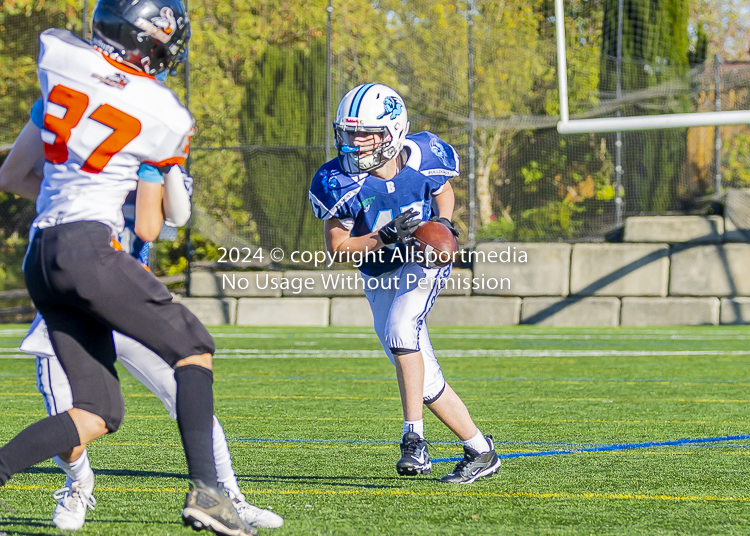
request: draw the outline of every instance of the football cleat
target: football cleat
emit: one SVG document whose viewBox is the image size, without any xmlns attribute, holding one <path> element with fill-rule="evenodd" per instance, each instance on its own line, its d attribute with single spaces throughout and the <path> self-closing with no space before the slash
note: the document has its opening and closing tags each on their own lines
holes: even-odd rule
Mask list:
<svg viewBox="0 0 750 536">
<path fill-rule="evenodd" d="M 490 477 L 498 471 L 501 465 L 501 461 L 498 457 L 494 447 L 493 439 L 491 435 L 484 436 L 490 446 L 490 451 L 485 453 L 480 453 L 470 448 L 464 446 L 464 457 L 456 466 L 453 471 L 440 479 L 441 482 L 468 484 L 473 482 L 482 477 Z"/>
<path fill-rule="evenodd" d="M 429 455 L 427 442 L 416 433 L 412 432 L 407 432 L 403 437 L 400 445 L 401 453 L 401 457 L 396 464 L 396 468 L 399 475 L 413 476 L 419 474 L 430 474 L 432 466 Z"/>
<path fill-rule="evenodd" d="M 73 482 L 71 478 L 67 477 L 64 487 L 57 490 L 53 493 L 53 498 L 59 501 L 54 511 L 52 520 L 55 526 L 63 530 L 77 530 L 83 527 L 88 509 L 94 510 L 97 502 L 93 496 L 94 480 L 93 475 L 88 479 L 81 482 Z"/>
<path fill-rule="evenodd" d="M 238 498 L 233 498 L 233 504 L 241 520 L 253 527 L 262 528 L 280 528 L 283 524 L 283 518 L 277 514 L 267 509 L 262 509 L 247 502 L 243 495 Z"/>
<path fill-rule="evenodd" d="M 191 488 L 187 494 L 182 515 L 183 525 L 192 527 L 194 531 L 209 530 L 224 536 L 257 536 L 257 531 L 247 523 L 240 518 L 231 498 L 226 493 L 222 487 L 210 487 L 199 481 L 191 482 Z"/>
</svg>

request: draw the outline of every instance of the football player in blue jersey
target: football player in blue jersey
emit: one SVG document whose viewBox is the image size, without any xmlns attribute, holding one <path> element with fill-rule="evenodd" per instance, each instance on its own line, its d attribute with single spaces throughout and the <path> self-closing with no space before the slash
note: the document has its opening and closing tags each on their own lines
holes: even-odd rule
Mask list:
<svg viewBox="0 0 750 536">
<path fill-rule="evenodd" d="M 395 468 L 400 476 L 431 473 L 431 463 L 424 434 L 423 405 L 427 406 L 464 444 L 464 457 L 452 472 L 440 478 L 442 482 L 469 483 L 497 472 L 501 463 L 495 451 L 492 436 L 483 434 L 474 423 L 464 403 L 445 380 L 428 335 L 425 319 L 451 272 L 451 265 L 440 268 L 428 268 L 417 263 L 407 248 L 420 221 L 437 220 L 458 235 L 451 222 L 455 198 L 448 180 L 459 175 L 459 158 L 454 148 L 430 132 L 410 134 L 407 109 L 400 94 L 385 85 L 369 83 L 353 88 L 341 99 L 333 126 L 338 157 L 322 166 L 313 179 L 309 194 L 314 214 L 323 221 L 327 250 L 342 259 L 366 256 L 360 268 L 366 283 L 365 290 L 374 318 L 374 328 L 388 357 L 396 370 L 404 417 L 401 454 Z M 426 279 L 429 285 L 414 283 Z"/>
</svg>

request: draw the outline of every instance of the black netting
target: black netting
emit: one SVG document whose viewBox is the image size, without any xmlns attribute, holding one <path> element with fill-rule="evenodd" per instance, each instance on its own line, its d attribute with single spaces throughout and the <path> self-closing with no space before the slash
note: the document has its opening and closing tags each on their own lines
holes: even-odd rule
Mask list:
<svg viewBox="0 0 750 536">
<path fill-rule="evenodd" d="M 464 240 L 515 239 L 519 240 L 600 239 L 630 214 L 699 210 L 702 197 L 716 192 L 717 184 L 737 188 L 750 187 L 750 130 L 745 125 L 605 134 L 559 135 L 555 128 L 559 113 L 554 3 L 550 0 L 437 2 L 426 0 L 333 1 L 329 29 L 327 0 L 259 1 L 242 11 L 226 1 L 192 0 L 189 5 L 193 27 L 188 85 L 182 71 L 169 82 L 189 104 L 197 125 L 189 170 L 196 180 L 194 231 L 220 245 L 321 249 L 321 225 L 313 217 L 307 202 L 307 187 L 316 168 L 335 154 L 329 125 L 339 100 L 349 88 L 374 80 L 392 86 L 405 98 L 415 132 L 428 128 L 455 146 L 461 156 L 462 176 L 452 182 L 457 195 L 456 221 Z M 684 0 L 564 0 L 570 113 L 572 119 L 747 109 L 749 72 L 746 31 L 750 16 L 740 2 L 688 2 Z M 0 70 L 0 145 L 7 151 L 38 95 L 35 74 L 38 31 L 50 26 L 67 27 L 80 34 L 83 3 L 50 2 L 22 8 L 7 1 L 0 10 Z M 30 205 L 0 196 L 0 232 L 4 244 L 21 244 L 32 212 Z M 16 276 L 0 275 L 0 288 L 20 284 Z M 14 272 L 6 260 L 0 274 Z"/>
<path fill-rule="evenodd" d="M 36 60 L 39 49 L 38 34 L 48 27 L 65 27 L 80 33 L 80 16 L 83 10 L 83 4 L 76 6 L 68 2 L 34 3 L 4 2 L 0 10 L 0 165 L 4 161 L 17 135 L 28 120 L 31 107 L 40 96 L 36 74 Z M 0 192 L 0 291 L 24 287 L 21 263 L 26 247 L 29 227 L 35 215 L 34 205 L 30 201 L 19 199 L 12 195 Z M 12 294 L 8 301 L 0 303 L 0 310 L 5 305 L 10 305 L 11 319 L 24 306 L 26 300 L 19 300 Z"/>
</svg>

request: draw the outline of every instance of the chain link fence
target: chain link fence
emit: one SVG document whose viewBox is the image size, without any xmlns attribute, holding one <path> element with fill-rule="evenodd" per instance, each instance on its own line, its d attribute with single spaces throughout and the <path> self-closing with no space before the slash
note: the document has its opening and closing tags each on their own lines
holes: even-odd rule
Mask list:
<svg viewBox="0 0 750 536">
<path fill-rule="evenodd" d="M 457 198 L 455 218 L 465 246 L 481 240 L 599 240 L 616 229 L 628 215 L 702 210 L 701 199 L 723 187 L 743 188 L 750 184 L 750 131 L 746 126 L 563 136 L 555 130 L 558 108 L 554 7 L 550 0 L 436 2 L 429 0 L 234 2 L 189 1 L 193 31 L 189 65 L 168 83 L 189 105 L 197 124 L 189 165 L 196 182 L 191 235 L 201 257 L 214 258 L 216 246 L 316 250 L 323 247 L 321 226 L 308 207 L 307 190 L 316 168 L 335 155 L 330 124 L 339 100 L 349 88 L 372 80 L 390 85 L 402 94 L 410 114 L 413 132 L 429 129 L 455 146 L 461 158 L 462 174 L 452 182 Z M 684 0 L 674 0 L 659 16 L 638 10 L 647 6 L 646 0 L 594 0 L 565 3 L 571 118 L 746 109 L 750 71 L 742 45 L 723 61 L 712 53 L 716 32 L 706 35 L 711 13 L 688 11 Z M 35 74 L 38 33 L 48 27 L 65 27 L 83 36 L 89 4 L 55 1 L 24 4 L 5 3 L 0 10 L 0 125 L 0 160 L 22 127 L 39 92 Z M 18 269 L 33 206 L 0 193 L 0 290 L 22 286 Z M 160 271 L 174 273 L 186 268 L 183 249 L 171 246 L 163 251 Z M 719 2 L 738 16 L 743 14 L 736 2 Z"/>
</svg>

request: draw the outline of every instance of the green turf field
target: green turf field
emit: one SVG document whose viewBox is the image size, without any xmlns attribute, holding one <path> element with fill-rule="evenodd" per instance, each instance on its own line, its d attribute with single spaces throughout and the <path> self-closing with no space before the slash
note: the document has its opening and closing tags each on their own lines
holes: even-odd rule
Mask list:
<svg viewBox="0 0 750 536">
<path fill-rule="evenodd" d="M 221 327 L 212 329 L 218 347 L 215 365 L 216 413 L 223 422 L 242 489 L 253 504 L 272 508 L 285 518 L 285 527 L 260 534 L 297 535 L 695 534 L 747 534 L 750 530 L 750 414 L 750 330 L 736 328 L 618 329 L 545 329 L 529 327 L 494 329 L 433 329 L 432 338 L 447 378 L 466 403 L 482 430 L 493 435 L 504 464 L 497 476 L 468 486 L 444 485 L 436 480 L 451 470 L 462 448 L 433 416 L 426 414 L 426 431 L 434 464 L 432 476 L 400 479 L 395 472 L 402 413 L 394 372 L 369 329 L 260 329 Z M 143 535 L 192 534 L 178 522 L 186 485 L 184 460 L 177 430 L 159 402 L 125 372 L 122 377 L 128 414 L 121 430 L 90 445 L 98 505 L 79 534 Z M 43 415 L 43 405 L 34 385 L 34 360 L 20 358 L 16 349 L 25 326 L 2 326 L 0 330 L 0 443 Z M 52 491 L 64 483 L 60 471 L 50 461 L 14 477 L 0 492 L 0 499 L 18 513 L 0 512 L 0 532 L 29 535 L 60 534 L 51 523 Z"/>
</svg>

